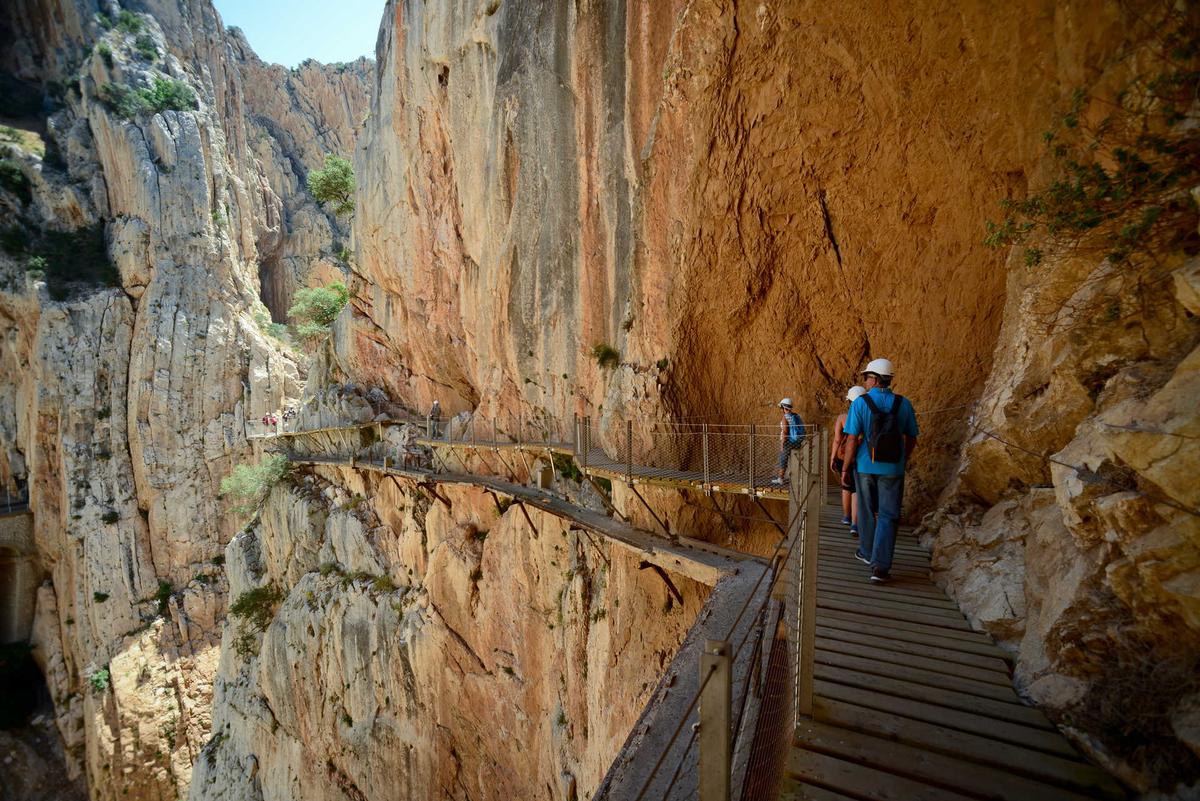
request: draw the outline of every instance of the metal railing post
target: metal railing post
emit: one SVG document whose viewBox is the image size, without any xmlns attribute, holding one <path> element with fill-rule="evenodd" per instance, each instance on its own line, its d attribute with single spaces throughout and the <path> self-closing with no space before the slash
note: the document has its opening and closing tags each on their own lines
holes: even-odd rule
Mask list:
<svg viewBox="0 0 1200 801">
<path fill-rule="evenodd" d="M 588 452 L 590 448 L 591 433 L 590 426 L 590 416 L 584 418 L 583 427 L 583 440 L 584 444 L 582 454 L 582 470 L 584 475 L 587 475 L 588 459 Z"/>
<path fill-rule="evenodd" d="M 703 480 L 703 489 L 705 493 L 710 493 L 710 475 L 709 452 L 708 424 L 703 422 L 701 431 L 702 437 Z"/>
<path fill-rule="evenodd" d="M 632 484 L 632 420 L 626 420 L 626 455 L 627 477 L 627 483 Z"/>
<path fill-rule="evenodd" d="M 756 495 L 755 478 L 755 458 L 754 460 L 755 447 L 756 429 L 755 424 L 751 423 L 749 431 L 749 469 L 748 484 L 749 494 L 752 496 Z"/>
<path fill-rule="evenodd" d="M 707 640 L 700 658 L 700 680 L 703 686 L 699 704 L 699 801 L 730 801 L 731 761 L 732 686 L 730 647 L 727 641 Z"/>
<path fill-rule="evenodd" d="M 818 483 L 823 472 L 818 469 L 821 458 L 819 451 L 822 438 L 820 434 L 810 439 L 806 455 L 805 480 L 804 488 L 807 494 L 804 515 L 804 525 L 800 548 L 800 590 L 798 599 L 800 616 L 799 649 L 799 663 L 796 711 L 798 716 L 811 716 L 813 712 L 813 668 L 815 653 L 815 625 L 820 509 L 823 499 L 822 494 L 818 492 Z"/>
</svg>

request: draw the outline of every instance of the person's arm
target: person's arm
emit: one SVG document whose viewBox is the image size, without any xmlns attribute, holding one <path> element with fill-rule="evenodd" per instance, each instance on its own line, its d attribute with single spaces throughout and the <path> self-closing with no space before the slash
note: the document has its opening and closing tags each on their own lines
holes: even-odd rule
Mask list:
<svg viewBox="0 0 1200 801">
<path fill-rule="evenodd" d="M 903 427 L 902 434 L 904 435 L 905 453 L 906 460 L 911 456 L 916 447 L 919 431 L 915 416 L 915 412 L 910 401 L 909 402 L 906 397 L 905 402 L 907 414 L 904 415 Z"/>
<path fill-rule="evenodd" d="M 842 473 L 843 483 L 848 478 L 848 474 L 854 465 L 858 448 L 862 438 L 863 430 L 863 422 L 860 417 L 864 403 L 861 398 L 854 401 L 848 411 L 843 429 L 844 436 L 843 451 L 843 468 Z"/>
<path fill-rule="evenodd" d="M 843 424 L 845 420 L 845 415 L 839 415 L 835 422 L 834 431 L 830 455 L 830 469 L 834 471 L 834 462 L 841 451 L 845 438 Z"/>
<path fill-rule="evenodd" d="M 787 424 L 786 419 L 780 421 L 780 444 L 782 448 L 786 442 Z"/>
<path fill-rule="evenodd" d="M 843 468 L 842 473 L 843 479 L 847 478 L 853 464 L 855 464 L 856 451 L 862 438 L 856 435 L 846 435 L 845 440 L 843 460 Z"/>
</svg>

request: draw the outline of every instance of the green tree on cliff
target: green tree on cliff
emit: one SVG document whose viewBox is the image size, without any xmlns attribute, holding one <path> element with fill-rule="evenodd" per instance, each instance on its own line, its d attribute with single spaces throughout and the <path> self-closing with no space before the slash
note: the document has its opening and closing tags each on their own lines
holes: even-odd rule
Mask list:
<svg viewBox="0 0 1200 801">
<path fill-rule="evenodd" d="M 324 169 L 311 171 L 307 177 L 307 185 L 310 192 L 317 201 L 334 203 L 335 215 L 352 214 L 355 208 L 353 196 L 355 186 L 353 170 L 349 160 L 330 154 L 326 156 Z"/>
<path fill-rule="evenodd" d="M 342 282 L 335 282 L 325 287 L 316 287 L 300 289 L 295 293 L 294 302 L 287 314 L 295 320 L 297 337 L 303 342 L 313 342 L 328 335 L 330 326 L 349 300 L 349 292 Z"/>
</svg>

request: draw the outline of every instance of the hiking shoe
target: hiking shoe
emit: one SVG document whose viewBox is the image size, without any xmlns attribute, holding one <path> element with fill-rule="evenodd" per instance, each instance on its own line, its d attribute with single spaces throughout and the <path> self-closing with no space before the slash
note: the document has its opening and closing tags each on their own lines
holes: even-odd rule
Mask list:
<svg viewBox="0 0 1200 801">
<path fill-rule="evenodd" d="M 872 572 L 869 580 L 874 583 L 884 583 L 891 579 L 890 573 L 886 570 L 877 567 L 872 569 Z"/>
<path fill-rule="evenodd" d="M 854 557 L 859 561 L 865 564 L 869 565 L 871 564 L 870 559 L 863 555 L 856 549 L 854 553 Z"/>
<path fill-rule="evenodd" d="M 850 535 L 853 537 L 858 537 L 859 535 L 858 528 L 856 524 L 850 526 Z"/>
<path fill-rule="evenodd" d="M 841 524 L 844 525 L 850 526 L 851 525 L 851 521 L 849 517 L 848 516 L 844 516 L 841 520 Z"/>
<path fill-rule="evenodd" d="M 776 478 L 771 480 L 770 484 L 773 486 L 782 486 L 785 484 L 785 480 L 781 478 Z"/>
</svg>

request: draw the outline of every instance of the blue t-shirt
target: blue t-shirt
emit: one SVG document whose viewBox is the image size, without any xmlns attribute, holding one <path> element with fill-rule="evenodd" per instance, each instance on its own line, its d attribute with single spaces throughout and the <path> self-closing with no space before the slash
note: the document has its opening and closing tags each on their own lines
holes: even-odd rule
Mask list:
<svg viewBox="0 0 1200 801">
<path fill-rule="evenodd" d="M 860 397 L 853 402 L 849 410 L 843 430 L 846 435 L 858 436 L 862 438 L 856 453 L 856 468 L 860 473 L 890 476 L 904 475 L 906 455 L 902 454 L 900 461 L 895 463 L 877 463 L 872 460 L 867 442 L 870 430 L 871 411 L 864 399 Z M 903 398 L 898 413 L 898 423 L 902 434 L 913 437 L 918 437 L 918 428 L 913 407 L 908 398 Z M 868 393 L 876 407 L 885 412 L 890 410 L 895 402 L 895 393 L 890 389 L 874 387 Z"/>
</svg>

